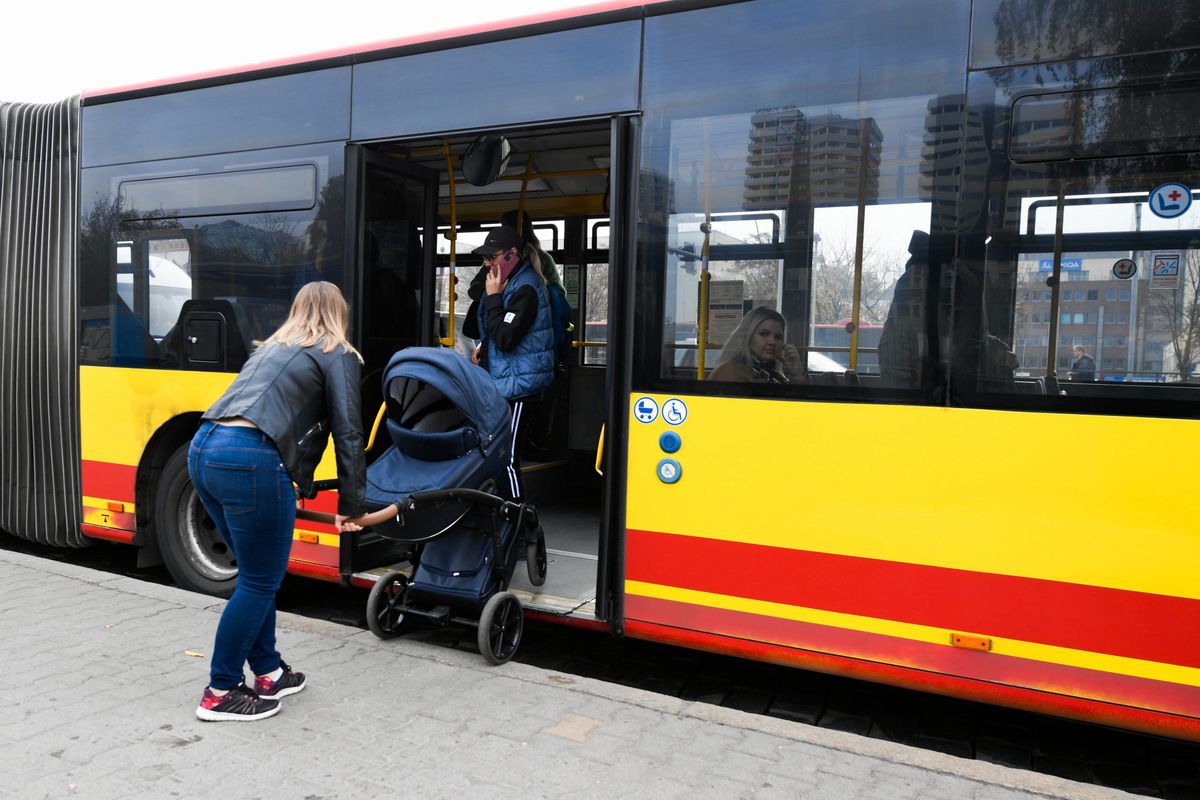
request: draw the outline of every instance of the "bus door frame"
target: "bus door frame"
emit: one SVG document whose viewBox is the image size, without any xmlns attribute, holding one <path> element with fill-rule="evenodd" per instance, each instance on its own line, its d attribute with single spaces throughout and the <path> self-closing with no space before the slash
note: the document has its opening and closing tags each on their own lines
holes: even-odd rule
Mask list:
<svg viewBox="0 0 1200 800">
<path fill-rule="evenodd" d="M 433 345 L 434 292 L 436 284 L 434 271 L 437 229 L 438 171 L 399 159 L 387 158 L 365 145 L 349 141 L 346 148 L 346 161 L 344 263 L 350 267 L 347 271 L 346 292 L 351 304 L 351 323 L 352 341 L 363 349 L 366 343 L 365 252 L 365 212 L 368 186 L 367 173 L 371 167 L 424 183 L 424 237 L 422 244 L 421 284 L 419 288 L 420 318 L 418 332 L 418 345 L 425 346 Z M 339 557 L 340 582 L 347 586 L 356 572 L 396 561 L 399 556 L 396 546 L 386 540 L 360 546 L 360 532 L 345 532 L 340 535 Z M 372 555 L 360 555 L 367 547 L 372 549 Z M 364 430 L 364 443 L 371 432 Z"/>
<path fill-rule="evenodd" d="M 433 343 L 434 291 L 436 284 L 434 273 L 437 224 L 438 185 L 439 175 L 437 171 L 399 159 L 386 158 L 366 145 L 351 142 L 347 145 L 346 168 L 346 216 L 345 263 L 352 266 L 348 288 L 353 298 L 352 327 L 355 342 L 363 344 L 365 316 L 365 279 L 364 252 L 366 192 L 368 188 L 366 176 L 369 168 L 384 170 L 406 178 L 423 182 L 425 186 L 424 211 L 425 240 L 423 244 L 420 296 L 419 344 L 426 347 Z"/>
<path fill-rule="evenodd" d="M 637 188 L 642 119 L 640 114 L 614 115 L 611 126 L 609 192 L 610 203 L 609 298 L 605 384 L 606 412 L 600 462 L 604 478 L 601 502 L 597 576 L 596 617 L 607 621 L 613 634 L 622 635 L 624 630 L 625 535 L 626 515 L 626 475 L 628 451 L 628 404 L 632 383 L 633 330 L 637 244 Z"/>
</svg>

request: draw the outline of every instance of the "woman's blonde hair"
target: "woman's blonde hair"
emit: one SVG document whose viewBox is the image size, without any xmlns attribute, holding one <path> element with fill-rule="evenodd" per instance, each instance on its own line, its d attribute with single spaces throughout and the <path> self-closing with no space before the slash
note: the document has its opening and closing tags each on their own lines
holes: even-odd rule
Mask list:
<svg viewBox="0 0 1200 800">
<path fill-rule="evenodd" d="M 786 333 L 786 320 L 780 313 L 766 306 L 757 306 L 748 313 L 729 336 L 713 369 L 733 360 L 750 367 L 754 360 L 750 347 L 750 343 L 755 332 L 764 321 L 778 322 Z"/>
<path fill-rule="evenodd" d="M 328 353 L 339 347 L 356 355 L 362 362 L 362 357 L 346 338 L 349 319 L 347 303 L 337 286 L 325 281 L 315 281 L 302 286 L 293 302 L 287 319 L 268 339 L 255 343 L 262 346 L 281 345 L 304 347 L 320 345 L 322 352 Z"/>
</svg>

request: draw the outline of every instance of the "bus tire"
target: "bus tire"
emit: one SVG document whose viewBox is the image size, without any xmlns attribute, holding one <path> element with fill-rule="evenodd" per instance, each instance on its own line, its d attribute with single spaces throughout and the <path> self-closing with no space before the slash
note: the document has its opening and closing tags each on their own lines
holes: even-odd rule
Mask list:
<svg viewBox="0 0 1200 800">
<path fill-rule="evenodd" d="M 165 565 L 178 586 L 183 589 L 226 598 L 231 596 L 236 585 L 237 570 L 235 557 L 205 510 L 191 481 L 187 466 L 188 442 L 175 451 L 165 464 L 157 488 L 154 507 L 154 525 L 156 541 Z"/>
</svg>

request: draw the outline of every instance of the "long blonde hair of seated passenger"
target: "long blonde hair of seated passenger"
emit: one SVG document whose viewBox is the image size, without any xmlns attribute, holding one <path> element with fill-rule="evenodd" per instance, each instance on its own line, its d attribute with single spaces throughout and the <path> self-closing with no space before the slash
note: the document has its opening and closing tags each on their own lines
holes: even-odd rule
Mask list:
<svg viewBox="0 0 1200 800">
<path fill-rule="evenodd" d="M 327 281 L 315 281 L 304 285 L 296 295 L 287 318 L 281 326 L 266 340 L 254 343 L 261 346 L 278 345 L 305 347 L 320 345 L 322 352 L 329 353 L 339 347 L 354 354 L 361 363 L 362 357 L 346 338 L 349 317 L 347 303 L 337 286 Z"/>
</svg>

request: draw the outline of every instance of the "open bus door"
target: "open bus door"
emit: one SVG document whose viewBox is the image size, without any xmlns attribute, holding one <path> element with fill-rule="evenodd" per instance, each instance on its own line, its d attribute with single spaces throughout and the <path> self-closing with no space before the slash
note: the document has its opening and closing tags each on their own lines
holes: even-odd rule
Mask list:
<svg viewBox="0 0 1200 800">
<path fill-rule="evenodd" d="M 354 287 L 351 312 L 354 337 L 364 360 L 361 385 L 364 440 L 369 442 L 375 417 L 382 403 L 381 373 L 393 354 L 408 347 L 431 345 L 434 252 L 436 247 L 438 172 L 386 150 L 352 144 L 348 150 L 347 225 L 348 236 L 347 262 L 353 265 Z M 343 538 L 341 572 L 345 581 L 355 571 L 396 561 L 403 548 L 368 532 Z M 368 463 L 386 449 L 386 437 L 377 437 L 368 452 Z"/>
<path fill-rule="evenodd" d="M 369 430 L 379 406 L 378 372 L 398 348 L 419 344 L 473 345 L 461 337 L 470 298 L 468 289 L 481 264 L 471 252 L 503 215 L 521 207 L 537 231 L 544 251 L 552 253 L 572 307 L 573 341 L 555 386 L 537 401 L 530 412 L 530 439 L 522 459 L 526 499 L 537 507 L 550 562 L 545 582 L 535 585 L 520 564 L 509 588 L 532 613 L 582 626 L 620 630 L 625 489 L 624 446 L 629 385 L 628 330 L 632 313 L 633 214 L 638 117 L 621 116 L 608 119 L 502 130 L 513 152 L 506 173 L 480 185 L 468 182 L 460 167 L 473 142 L 498 131 L 430 135 L 419 139 L 359 146 L 351 154 L 350 221 L 361 301 L 357 332 L 365 355 L 364 430 Z M 363 547 L 343 547 L 343 576 L 357 585 L 370 586 L 386 573 L 383 541 L 369 555 Z M 457 259 L 453 282 L 447 252 L 456 242 Z M 408 313 L 397 306 L 416 296 L 420 309 Z M 435 210 L 442 230 L 440 249 L 433 235 Z M 380 433 L 375 449 L 385 449 L 387 436 Z M 397 286 L 408 291 L 408 298 L 394 299 Z M 387 569 L 405 570 L 399 557 Z M 603 329 L 585 322 L 606 319 Z M 398 241 L 373 241 L 383 234 Z"/>
</svg>

